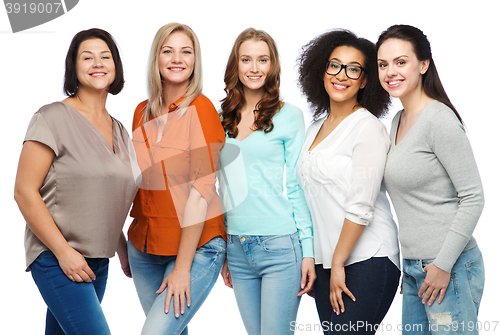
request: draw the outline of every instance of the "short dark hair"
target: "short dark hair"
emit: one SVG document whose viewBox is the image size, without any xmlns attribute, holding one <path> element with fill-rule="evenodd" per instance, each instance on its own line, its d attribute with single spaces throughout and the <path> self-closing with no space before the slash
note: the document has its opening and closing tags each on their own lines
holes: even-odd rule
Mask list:
<svg viewBox="0 0 500 335">
<path fill-rule="evenodd" d="M 377 51 L 383 43 L 389 39 L 399 39 L 410 43 L 416 56 L 419 61 L 429 60 L 429 66 L 427 70 L 422 76 L 422 87 L 425 94 L 430 97 L 448 106 L 455 114 L 461 123 L 463 124 L 463 120 L 451 102 L 445 91 L 445 90 L 439 77 L 437 69 L 433 60 L 430 43 L 423 31 L 415 27 L 408 25 L 393 25 L 386 30 L 380 35 L 376 44 Z"/>
<path fill-rule="evenodd" d="M 360 105 L 368 110 L 374 115 L 379 118 L 386 114 L 391 101 L 389 95 L 382 87 L 378 79 L 377 56 L 375 44 L 366 39 L 357 37 L 354 33 L 344 29 L 336 29 L 322 34 L 311 41 L 302 47 L 302 52 L 297 61 L 299 68 L 298 70 L 299 74 L 298 84 L 301 91 L 306 97 L 313 110 L 313 119 L 317 120 L 324 114 L 330 112 L 330 101 L 329 96 L 325 89 L 323 80 L 327 62 L 334 49 L 341 46 L 348 46 L 353 47 L 361 52 L 364 56 L 364 63 L 365 73 L 367 80 L 366 86 L 358 92 L 357 100 Z"/>
<path fill-rule="evenodd" d="M 124 83 L 123 67 L 116 43 L 111 35 L 107 31 L 97 28 L 90 29 L 78 32 L 72 39 L 66 58 L 65 65 L 65 71 L 63 91 L 68 97 L 74 97 L 78 90 L 78 81 L 76 71 L 76 59 L 78 50 L 82 42 L 92 39 L 100 39 L 104 41 L 110 49 L 115 66 L 115 79 L 109 88 L 109 93 L 116 95 L 123 89 Z"/>
</svg>

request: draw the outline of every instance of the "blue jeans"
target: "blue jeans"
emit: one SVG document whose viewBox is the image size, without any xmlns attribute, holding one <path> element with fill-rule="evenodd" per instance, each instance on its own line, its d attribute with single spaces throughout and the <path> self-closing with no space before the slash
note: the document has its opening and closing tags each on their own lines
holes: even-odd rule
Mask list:
<svg viewBox="0 0 500 335">
<path fill-rule="evenodd" d="M 403 259 L 403 309 L 402 318 L 403 334 L 431 334 L 435 335 L 452 334 L 478 334 L 477 327 L 477 317 L 484 286 L 484 267 L 482 255 L 477 246 L 462 252 L 451 270 L 451 278 L 442 302 L 438 303 L 437 298 L 431 306 L 422 304 L 422 298 L 417 295 L 426 275 L 423 269 L 426 265 L 432 262 L 432 260 L 419 260 Z"/>
<path fill-rule="evenodd" d="M 109 259 L 86 258 L 87 263 L 97 277 L 90 283 L 83 282 L 79 283 L 71 281 L 64 273 L 60 267 L 56 257 L 51 251 L 43 251 L 30 266 L 32 276 L 47 306 L 46 326 L 45 335 L 67 335 L 78 334 L 109 335 L 110 331 L 100 304 L 104 295 L 108 274 Z"/>
<path fill-rule="evenodd" d="M 321 324 L 325 334 L 374 334 L 385 316 L 392 302 L 398 287 L 400 275 L 399 269 L 386 257 L 373 257 L 366 260 L 349 265 L 345 267 L 345 282 L 347 287 L 357 299 L 354 303 L 348 295 L 342 294 L 345 312 L 338 315 L 334 313 L 330 300 L 330 284 L 331 270 L 323 268 L 321 264 L 316 265 L 316 273 L 317 277 L 313 287 L 314 296 Z"/>
<path fill-rule="evenodd" d="M 224 263 L 226 244 L 222 237 L 217 236 L 196 250 L 191 267 L 191 281 L 190 285 L 191 299 L 191 305 L 185 309 L 185 313 L 176 318 L 174 312 L 173 296 L 171 302 L 171 311 L 165 315 L 166 288 L 160 295 L 156 294 L 163 281 L 175 267 L 176 256 L 163 256 L 150 254 L 140 251 L 129 241 L 128 246 L 129 262 L 135 286 L 143 309 L 147 317 L 142 330 L 143 335 L 155 334 L 168 335 L 180 334 L 187 335 L 187 325 L 206 299 L 214 285 Z"/>
<path fill-rule="evenodd" d="M 248 335 L 266 334 L 275 335 L 293 334 L 291 322 L 296 320 L 300 297 L 296 297 L 300 290 L 302 251 L 297 233 L 290 235 L 266 236 L 228 235 L 228 244 L 227 253 L 228 263 L 237 304 Z"/>
</svg>

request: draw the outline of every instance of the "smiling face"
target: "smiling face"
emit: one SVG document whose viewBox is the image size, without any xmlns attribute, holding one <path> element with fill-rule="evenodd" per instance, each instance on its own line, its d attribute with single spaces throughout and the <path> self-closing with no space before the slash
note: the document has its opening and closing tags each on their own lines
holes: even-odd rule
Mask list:
<svg viewBox="0 0 500 335">
<path fill-rule="evenodd" d="M 259 41 L 251 39 L 242 43 L 239 49 L 238 74 L 239 79 L 246 89 L 257 91 L 263 91 L 266 80 L 271 68 L 271 63 L 270 50 L 268 44 L 263 41 Z"/>
<path fill-rule="evenodd" d="M 363 71 L 359 79 L 351 79 L 347 76 L 344 68 L 336 75 L 331 75 L 325 72 L 323 80 L 325 89 L 329 96 L 331 105 L 337 103 L 348 104 L 357 105 L 357 99 L 358 91 L 366 85 L 367 79 L 366 75 Z M 364 62 L 365 62 L 363 53 L 359 50 L 350 46 L 338 46 L 330 55 L 329 60 L 345 65 L 355 65 L 363 67 L 365 66 Z"/>
<path fill-rule="evenodd" d="M 411 43 L 407 41 L 399 39 L 391 38 L 382 43 L 378 51 L 378 73 L 380 82 L 383 88 L 393 97 L 403 99 L 416 95 L 420 95 L 422 91 L 422 75 L 427 71 L 429 64 L 428 60 L 422 61 L 418 60 Z"/>
<path fill-rule="evenodd" d="M 86 88 L 98 90 L 107 90 L 114 81 L 115 79 L 115 66 L 110 49 L 104 41 L 100 39 L 90 39 L 82 42 L 79 47 L 76 59 L 76 72 L 79 85 L 78 84 L 79 89 Z"/>
<path fill-rule="evenodd" d="M 193 43 L 192 40 L 184 33 L 179 31 L 171 34 L 166 38 L 160 50 L 160 54 L 158 58 L 158 64 L 161 77 L 164 84 L 175 85 L 183 85 L 188 86 L 190 78 L 194 68 L 195 58 Z"/>
</svg>

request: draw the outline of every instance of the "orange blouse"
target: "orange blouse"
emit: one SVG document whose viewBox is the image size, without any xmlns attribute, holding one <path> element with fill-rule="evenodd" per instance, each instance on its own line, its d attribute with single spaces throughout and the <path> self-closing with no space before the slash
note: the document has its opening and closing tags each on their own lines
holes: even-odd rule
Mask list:
<svg viewBox="0 0 500 335">
<path fill-rule="evenodd" d="M 177 108 L 183 97 L 169 106 L 169 113 L 157 118 L 151 118 L 145 125 L 143 121 L 147 100 L 140 103 L 134 113 L 132 139 L 142 176 L 141 186 L 135 198 L 130 214 L 134 219 L 128 231 L 129 240 L 140 250 L 144 251 L 145 245 L 148 253 L 158 255 L 177 255 L 180 239 L 184 210 L 191 188 L 195 187 L 208 203 L 206 219 L 198 247 L 202 246 L 217 235 L 226 238 L 222 205 L 215 188 L 216 178 L 215 173 L 217 169 L 221 150 L 225 140 L 225 133 L 221 125 L 220 118 L 210 100 L 203 95 L 199 95 L 190 105 L 182 116 Z"/>
</svg>

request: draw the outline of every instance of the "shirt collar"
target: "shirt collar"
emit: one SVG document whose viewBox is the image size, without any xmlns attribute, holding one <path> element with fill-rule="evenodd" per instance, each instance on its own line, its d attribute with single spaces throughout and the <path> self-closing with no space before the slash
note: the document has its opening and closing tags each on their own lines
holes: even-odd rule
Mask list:
<svg viewBox="0 0 500 335">
<path fill-rule="evenodd" d="M 177 109 L 180 104 L 184 99 L 184 96 L 183 96 L 176 101 L 170 104 L 168 108 L 169 108 L 168 111 L 169 113 L 174 111 L 177 110 Z"/>
</svg>

